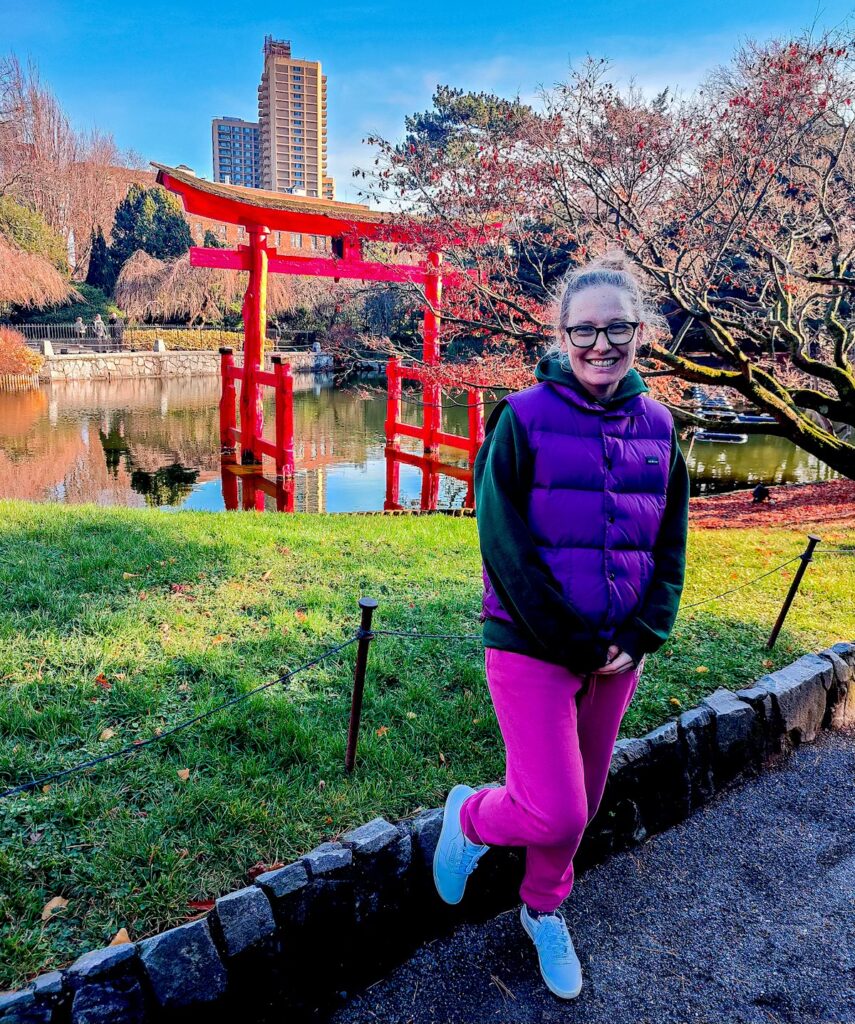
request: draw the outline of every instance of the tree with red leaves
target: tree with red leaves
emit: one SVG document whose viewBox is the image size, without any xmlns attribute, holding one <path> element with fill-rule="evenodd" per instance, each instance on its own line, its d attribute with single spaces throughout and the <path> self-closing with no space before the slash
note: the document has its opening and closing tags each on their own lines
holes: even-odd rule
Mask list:
<svg viewBox="0 0 855 1024">
<path fill-rule="evenodd" d="M 445 292 L 443 310 L 445 338 L 457 334 L 484 339 L 481 363 L 456 368 L 461 380 L 479 370 L 499 385 L 504 363 L 529 366 L 553 331 L 554 291 L 565 269 L 617 244 L 641 269 L 671 327 L 653 338 L 639 365 L 654 391 L 683 422 L 713 428 L 724 424 L 703 418 L 685 398 L 685 381 L 726 389 L 775 419 L 777 431 L 847 476 L 855 477 L 855 380 L 853 369 L 855 274 L 855 181 L 853 40 L 829 31 L 817 40 L 809 36 L 740 46 L 729 65 L 712 70 L 695 94 L 685 99 L 665 92 L 648 100 L 632 85 L 622 91 L 608 81 L 608 62 L 589 58 L 565 83 L 541 92 L 541 107 L 441 89 L 434 98 L 435 111 L 408 120 L 405 142 L 397 145 L 372 137 L 380 152 L 372 180 L 374 192 L 393 197 L 402 216 L 451 234 L 451 224 L 506 224 L 501 245 L 447 244 L 446 263 L 477 271 L 464 287 Z M 712 353 L 714 366 L 688 353 L 700 339 Z M 740 431 L 769 430 L 740 424 Z"/>
</svg>

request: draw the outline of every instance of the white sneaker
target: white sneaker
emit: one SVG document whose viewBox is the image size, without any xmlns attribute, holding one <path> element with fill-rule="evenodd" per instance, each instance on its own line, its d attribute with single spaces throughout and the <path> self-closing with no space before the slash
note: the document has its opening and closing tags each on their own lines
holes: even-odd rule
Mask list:
<svg viewBox="0 0 855 1024">
<path fill-rule="evenodd" d="M 436 888 L 440 896 L 447 904 L 458 904 L 462 899 L 467 879 L 481 858 L 490 849 L 488 845 L 474 843 L 463 834 L 459 821 L 461 805 L 466 798 L 477 790 L 472 787 L 460 784 L 451 789 L 445 803 L 442 826 L 433 858 L 433 876 Z"/>
<path fill-rule="evenodd" d="M 519 915 L 523 927 L 534 943 L 538 956 L 541 974 L 548 988 L 557 996 L 568 999 L 577 997 L 582 987 L 581 966 L 562 914 L 548 914 L 535 918 L 531 917 L 524 902 Z"/>
</svg>

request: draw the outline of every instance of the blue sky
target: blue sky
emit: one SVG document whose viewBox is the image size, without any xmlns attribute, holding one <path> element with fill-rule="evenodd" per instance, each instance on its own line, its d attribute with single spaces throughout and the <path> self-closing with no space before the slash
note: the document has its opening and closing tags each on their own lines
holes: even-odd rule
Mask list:
<svg viewBox="0 0 855 1024">
<path fill-rule="evenodd" d="M 840 24 L 854 11 L 851 1 L 748 3 L 743 0 L 696 0 L 692 3 L 618 2 L 481 2 L 332 2 L 291 5 L 263 0 L 250 4 L 212 0 L 203 4 L 158 0 L 126 5 L 100 0 L 72 4 L 50 0 L 0 0 L 0 52 L 33 58 L 77 126 L 111 130 L 119 145 L 166 164 L 187 163 L 205 177 L 211 174 L 210 118 L 221 115 L 257 118 L 256 96 L 264 34 L 291 40 L 294 56 L 320 60 L 328 77 L 329 159 L 339 199 L 357 199 L 351 168 L 372 164 L 372 149 L 360 142 L 370 131 L 397 139 L 407 114 L 427 109 L 437 83 L 535 100 L 538 86 L 551 86 L 587 54 L 612 60 L 616 79 L 625 82 L 632 76 L 647 90 L 672 85 L 690 92 L 709 67 L 727 61 L 737 43 Z"/>
</svg>

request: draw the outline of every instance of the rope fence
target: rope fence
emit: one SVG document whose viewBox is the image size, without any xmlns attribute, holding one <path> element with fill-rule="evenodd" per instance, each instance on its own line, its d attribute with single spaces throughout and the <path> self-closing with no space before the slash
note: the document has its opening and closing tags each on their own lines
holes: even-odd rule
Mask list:
<svg viewBox="0 0 855 1024">
<path fill-rule="evenodd" d="M 262 684 L 145 740 L 138 740 L 122 749 L 81 762 L 71 767 L 17 785 L 0 792 L 1 800 L 92 768 L 109 760 L 133 754 L 152 744 L 158 743 L 227 708 L 238 705 L 258 693 L 284 683 L 300 673 L 321 663 L 357 643 L 345 764 L 345 771 L 351 773 L 354 768 L 370 642 L 378 637 L 393 637 L 414 640 L 449 640 L 471 642 L 482 642 L 482 633 L 421 633 L 413 630 L 372 629 L 373 615 L 378 605 L 377 600 L 363 596 L 359 601 L 361 616 L 360 626 L 353 635 L 297 667 L 283 673 L 275 679 Z M 795 562 L 800 562 L 766 646 L 771 649 L 774 645 L 807 567 L 815 554 L 854 555 L 855 549 L 843 548 L 828 548 L 818 552 L 814 551 L 821 538 L 808 534 L 808 544 L 803 552 L 755 578 L 722 593 L 688 605 L 681 605 L 681 609 L 689 610 L 721 599 L 755 584 Z"/>
</svg>

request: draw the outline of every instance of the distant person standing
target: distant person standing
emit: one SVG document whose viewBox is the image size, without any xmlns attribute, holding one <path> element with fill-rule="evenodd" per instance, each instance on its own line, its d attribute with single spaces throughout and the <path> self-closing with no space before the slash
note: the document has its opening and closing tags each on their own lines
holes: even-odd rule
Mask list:
<svg viewBox="0 0 855 1024">
<path fill-rule="evenodd" d="M 107 330 L 100 314 L 96 314 L 93 321 L 93 330 L 95 338 L 101 340 L 107 338 Z"/>
<path fill-rule="evenodd" d="M 81 316 L 78 316 L 75 320 L 73 327 L 74 333 L 78 339 L 82 339 L 86 333 L 86 327 Z"/>
</svg>

